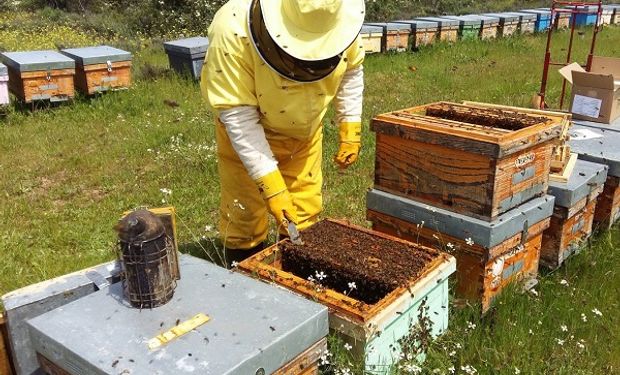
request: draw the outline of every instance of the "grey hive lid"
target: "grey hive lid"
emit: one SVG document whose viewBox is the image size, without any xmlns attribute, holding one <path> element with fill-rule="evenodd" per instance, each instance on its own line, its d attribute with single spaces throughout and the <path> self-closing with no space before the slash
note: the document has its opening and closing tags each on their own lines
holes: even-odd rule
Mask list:
<svg viewBox="0 0 620 375">
<path fill-rule="evenodd" d="M 606 180 L 608 167 L 606 165 L 590 162 L 583 160 L 577 160 L 572 173 L 567 182 L 563 183 L 554 181 L 549 181 L 549 194 L 555 196 L 556 200 L 555 202 L 556 206 L 569 208 L 574 206 L 581 200 L 589 195 L 593 191 L 604 184 Z"/>
<path fill-rule="evenodd" d="M 441 27 L 444 27 L 459 26 L 459 21 L 454 19 L 439 17 L 419 17 L 421 18 L 416 18 L 416 20 L 421 20 L 437 22 Z"/>
<path fill-rule="evenodd" d="M 505 22 L 516 22 L 520 20 L 520 15 L 515 13 L 506 12 L 504 13 L 486 13 L 482 15 L 487 16 L 495 17 Z"/>
<path fill-rule="evenodd" d="M 204 37 L 193 37 L 189 38 L 166 42 L 164 44 L 164 49 L 168 52 L 173 52 L 173 53 L 189 55 L 205 54 L 208 48 L 209 44 L 208 38 Z"/>
<path fill-rule="evenodd" d="M 620 177 L 620 149 L 618 146 L 620 143 L 620 132 L 597 127 L 583 126 L 575 123 L 569 132 L 571 138 L 569 142 L 572 151 L 578 154 L 580 159 L 606 165 L 609 167 L 608 176 Z"/>
<path fill-rule="evenodd" d="M 523 10 L 520 12 L 536 14 L 538 17 L 543 18 L 550 18 L 551 16 L 551 12 L 550 10 L 536 9 L 525 9 L 527 10 Z"/>
<path fill-rule="evenodd" d="M 21 72 L 65 69 L 71 69 L 75 68 L 75 62 L 70 58 L 58 52 L 50 50 L 44 50 L 42 51 L 14 52 L 7 52 L 0 55 L 4 63 L 9 67 L 17 70 Z"/>
<path fill-rule="evenodd" d="M 523 21 L 535 21 L 538 17 L 538 15 L 534 13 L 522 12 L 514 12 L 514 14 L 516 14 L 520 16 L 520 20 Z"/>
<path fill-rule="evenodd" d="M 5 64 L 0 63 L 0 76 L 6 76 L 8 74 L 8 70 Z"/>
<path fill-rule="evenodd" d="M 481 27 L 482 25 L 482 19 L 478 18 L 474 16 L 466 15 L 462 15 L 464 16 L 446 16 L 445 18 L 457 20 L 461 26 L 472 26 L 477 27 L 475 26 Z"/>
<path fill-rule="evenodd" d="M 123 285 L 119 282 L 104 290 L 91 294 L 63 307 L 29 320 L 31 334 L 38 352 L 63 354 L 58 360 L 67 365 L 80 366 L 74 372 L 86 374 L 117 374 L 124 372 L 138 375 L 190 373 L 195 374 L 255 374 L 260 367 L 269 375 L 299 355 L 328 334 L 328 312 L 326 307 L 248 276 L 227 270 L 200 259 L 185 255 L 180 257 L 181 277 L 171 302 L 158 308 L 141 310 L 129 307 L 123 295 Z M 146 341 L 175 326 L 177 319 L 183 322 L 200 313 L 205 313 L 211 320 L 157 350 L 149 350 Z"/>
<path fill-rule="evenodd" d="M 360 32 L 362 34 L 379 33 L 383 33 L 383 27 L 374 25 L 367 24 L 363 24 L 363 25 Z"/>
<path fill-rule="evenodd" d="M 495 25 L 499 24 L 500 20 L 500 18 L 496 16 L 486 15 L 472 15 L 470 16 L 478 18 L 482 20 L 483 25 Z"/>
<path fill-rule="evenodd" d="M 367 195 L 367 208 L 415 224 L 423 225 L 427 228 L 463 240 L 470 238 L 476 243 L 488 249 L 497 245 L 523 231 L 526 227 L 531 226 L 551 216 L 553 212 L 554 197 L 549 195 L 531 200 L 499 216 L 496 220 L 489 222 L 435 207 L 409 199 L 374 189 L 370 189 Z"/>
<path fill-rule="evenodd" d="M 130 61 L 133 55 L 129 52 L 105 45 L 100 46 L 68 49 L 61 50 L 61 53 L 75 60 L 78 65 L 82 65 L 100 64 L 109 62 Z"/>
<path fill-rule="evenodd" d="M 399 23 L 392 22 L 388 22 L 386 23 L 367 23 L 367 25 L 378 26 L 382 27 L 385 30 L 389 31 L 393 31 L 410 30 L 411 29 L 410 25 Z"/>
<path fill-rule="evenodd" d="M 607 5 L 603 5 L 603 8 L 607 9 L 611 9 L 620 10 L 620 4 L 609 4 Z"/>
<path fill-rule="evenodd" d="M 419 20 L 397 20 L 396 23 L 409 24 L 412 30 L 417 30 L 436 29 L 439 27 L 439 23 L 435 21 Z"/>
</svg>

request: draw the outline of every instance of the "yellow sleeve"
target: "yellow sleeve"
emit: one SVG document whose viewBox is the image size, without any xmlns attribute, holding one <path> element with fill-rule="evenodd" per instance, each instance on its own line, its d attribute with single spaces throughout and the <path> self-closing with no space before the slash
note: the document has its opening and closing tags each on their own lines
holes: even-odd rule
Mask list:
<svg viewBox="0 0 620 375">
<path fill-rule="evenodd" d="M 347 70 L 351 70 L 361 66 L 364 60 L 365 56 L 365 51 L 361 37 L 362 36 L 358 36 L 357 38 L 347 50 L 346 52 L 347 66 Z"/>
</svg>

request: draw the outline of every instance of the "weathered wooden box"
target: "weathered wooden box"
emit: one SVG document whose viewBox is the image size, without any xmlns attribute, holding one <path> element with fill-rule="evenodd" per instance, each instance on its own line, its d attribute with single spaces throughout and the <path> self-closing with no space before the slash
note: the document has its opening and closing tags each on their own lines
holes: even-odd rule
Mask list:
<svg viewBox="0 0 620 375">
<path fill-rule="evenodd" d="M 472 40 L 479 39 L 482 31 L 482 20 L 474 16 L 468 15 L 461 16 L 446 16 L 441 18 L 456 20 L 459 22 L 459 35 L 460 39 L 465 40 Z"/>
<path fill-rule="evenodd" d="M 570 132 L 571 139 L 569 143 L 572 151 L 578 154 L 579 159 L 601 164 L 607 165 L 609 168 L 603 192 L 599 196 L 597 203 L 594 217 L 594 221 L 597 227 L 604 229 L 609 229 L 620 217 L 620 150 L 618 147 L 620 139 L 620 118 L 610 126 L 579 121 L 574 123 L 573 127 Z"/>
<path fill-rule="evenodd" d="M 382 52 L 394 51 L 401 52 L 405 51 L 409 49 L 409 39 L 411 32 L 410 26 L 409 25 L 391 22 L 386 23 L 368 23 L 368 25 L 383 27 Z"/>
<path fill-rule="evenodd" d="M 500 24 L 500 18 L 496 16 L 484 15 L 473 15 L 471 16 L 482 20 L 482 26 L 480 34 L 480 38 L 483 40 L 487 40 L 497 38 L 499 34 Z"/>
<path fill-rule="evenodd" d="M 108 91 L 127 89 L 131 86 L 131 76 L 132 56 L 130 52 L 125 51 L 112 47 L 103 45 L 101 46 L 81 48 L 65 49 L 60 52 L 74 60 L 76 65 L 76 72 L 74 82 L 77 89 L 86 95 L 92 95 Z"/>
<path fill-rule="evenodd" d="M 7 105 L 10 103 L 8 87 L 8 83 L 9 79 L 7 67 L 3 64 L 0 64 L 0 107 Z"/>
<path fill-rule="evenodd" d="M 363 228 L 352 226 L 342 222 L 330 221 L 349 229 L 411 247 L 417 251 L 433 257 L 432 261 L 426 265 L 418 278 L 396 289 L 374 304 L 370 305 L 354 298 L 339 290 L 317 287 L 317 283 L 283 270 L 282 252 L 279 248 L 283 241 L 242 262 L 238 267 L 241 271 L 253 274 L 265 281 L 275 283 L 308 298 L 319 302 L 328 307 L 330 312 L 329 319 L 330 328 L 352 347 L 351 351 L 359 360 L 363 360 L 368 373 L 379 374 L 388 374 L 392 366 L 399 361 L 401 350 L 399 339 L 407 337 L 418 322 L 419 316 L 423 313 L 431 320 L 430 333 L 435 337 L 445 331 L 448 325 L 448 278 L 455 270 L 456 262 L 453 257 L 445 253 L 407 242 L 397 238 Z M 358 245 L 351 243 L 353 248 Z"/>
<path fill-rule="evenodd" d="M 514 12 L 520 16 L 520 20 L 519 31 L 521 34 L 532 34 L 536 32 L 536 27 L 537 15 L 532 13 Z"/>
<path fill-rule="evenodd" d="M 9 348 L 8 334 L 5 317 L 3 313 L 0 313 L 0 374 L 7 375 L 13 375 L 14 373 L 11 363 L 10 346 Z"/>
<path fill-rule="evenodd" d="M 42 365 L 61 369 L 69 375 L 95 374 L 177 374 L 184 373 L 209 374 L 316 374 L 319 356 L 326 350 L 325 339 L 328 333 L 328 312 L 325 307 L 281 289 L 271 287 L 246 276 L 224 269 L 204 260 L 185 255 L 181 259 L 182 278 L 178 283 L 173 300 L 162 306 L 152 309 L 133 309 L 124 296 L 122 283 L 118 283 L 28 321 L 31 338 Z M 210 319 L 158 349 L 149 348 L 148 341 L 199 314 L 207 315 Z"/>
<path fill-rule="evenodd" d="M 604 25 L 608 25 L 612 24 L 612 19 L 614 15 L 614 10 L 611 8 L 607 7 L 603 7 L 602 12 L 601 19 L 600 23 Z"/>
<path fill-rule="evenodd" d="M 537 32 L 544 32 L 548 30 L 551 26 L 552 21 L 551 18 L 551 11 L 542 9 L 527 9 L 520 12 L 535 14 L 537 18 L 536 17 L 535 30 Z"/>
<path fill-rule="evenodd" d="M 610 22 L 612 24 L 620 24 L 620 4 L 615 4 L 617 5 L 611 4 L 613 5 L 604 5 L 603 8 L 612 12 L 612 14 Z"/>
<path fill-rule="evenodd" d="M 553 196 L 547 196 L 534 199 L 502 215 L 491 223 L 458 214 L 374 189 L 367 194 L 367 219 L 371 221 L 375 230 L 452 253 L 457 258 L 457 283 L 456 292 L 458 296 L 480 302 L 483 312 L 489 309 L 493 300 L 505 286 L 514 281 L 521 280 L 532 283 L 537 277 L 541 243 L 543 231 L 548 228 L 553 208 Z"/>
<path fill-rule="evenodd" d="M 463 214 L 490 221 L 499 215 L 535 197 L 544 195 L 547 190 L 552 146 L 558 141 L 564 117 L 526 114 L 513 110 L 441 102 L 379 115 L 372 120 L 371 128 L 376 134 L 375 188 L 380 190 L 407 197 Z"/>
<path fill-rule="evenodd" d="M 416 20 L 429 21 L 433 22 L 437 22 L 439 25 L 439 40 L 443 42 L 455 42 L 458 40 L 460 24 L 458 20 L 450 19 L 439 17 L 422 17 L 414 19 Z"/>
<path fill-rule="evenodd" d="M 168 56 L 170 67 L 178 73 L 184 75 L 188 74 L 196 80 L 200 79 L 203 64 L 209 44 L 208 38 L 204 37 L 193 37 L 174 41 L 164 42 L 164 48 Z"/>
<path fill-rule="evenodd" d="M 439 31 L 439 24 L 433 21 L 411 20 L 399 20 L 393 22 L 406 24 L 411 27 L 411 41 L 410 43 L 413 50 L 416 50 L 423 46 L 432 44 L 438 39 Z"/>
<path fill-rule="evenodd" d="M 570 28 L 571 17 L 570 13 L 563 12 L 559 12 L 556 16 L 555 25 L 557 25 L 557 29 L 566 29 Z"/>
<path fill-rule="evenodd" d="M 7 65 L 9 74 L 9 90 L 19 99 L 26 103 L 30 103 L 40 100 L 47 100 L 51 102 L 57 102 L 69 100 L 75 96 L 74 85 L 75 64 L 73 60 L 55 51 L 32 51 L 28 52 L 7 52 L 0 55 L 3 61 Z"/>
<path fill-rule="evenodd" d="M 364 24 L 362 27 L 360 34 L 366 53 L 377 53 L 381 52 L 382 41 L 383 37 L 383 28 L 380 26 L 376 26 Z"/>
<path fill-rule="evenodd" d="M 567 182 L 549 182 L 549 194 L 555 196 L 555 202 L 554 213 L 551 219 L 550 228 L 543 233 L 543 244 L 541 252 L 541 264 L 551 269 L 557 269 L 569 257 L 579 249 L 583 242 L 589 238 L 591 234 L 597 198 L 602 191 L 607 177 L 608 166 L 582 160 L 578 160 Z"/>
<path fill-rule="evenodd" d="M 486 13 L 482 15 L 497 17 L 500 21 L 499 22 L 498 36 L 505 37 L 511 36 L 515 34 L 519 31 L 520 20 L 520 16 L 515 13 L 506 12 L 504 13 Z"/>
</svg>

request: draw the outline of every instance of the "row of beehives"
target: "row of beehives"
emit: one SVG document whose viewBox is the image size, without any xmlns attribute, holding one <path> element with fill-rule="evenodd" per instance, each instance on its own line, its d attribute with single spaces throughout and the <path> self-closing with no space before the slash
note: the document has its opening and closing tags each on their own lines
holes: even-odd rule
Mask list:
<svg viewBox="0 0 620 375">
<path fill-rule="evenodd" d="M 384 23 L 366 23 L 362 29 L 361 33 L 367 53 L 414 50 L 422 46 L 431 44 L 437 41 L 455 42 L 460 39 L 481 39 L 485 40 L 500 37 L 506 37 L 518 33 L 527 34 L 546 31 L 550 27 L 561 29 L 569 28 L 572 21 L 570 13 L 558 13 L 555 20 L 551 20 L 551 11 L 548 7 L 511 12 L 475 14 L 458 16 L 424 17 L 408 20 L 400 20 Z M 587 7 L 583 13 L 573 15 L 576 26 L 594 25 L 597 20 L 598 7 Z M 600 24 L 620 24 L 620 5 L 604 5 Z"/>
<path fill-rule="evenodd" d="M 9 104 L 9 91 L 25 104 L 43 100 L 53 102 L 61 102 L 74 98 L 76 89 L 86 95 L 92 95 L 112 90 L 127 89 L 131 84 L 131 65 L 132 57 L 131 53 L 108 46 L 65 49 L 60 51 L 46 50 L 42 51 L 8 52 L 0 54 L 0 88 L 0 104 Z"/>
</svg>

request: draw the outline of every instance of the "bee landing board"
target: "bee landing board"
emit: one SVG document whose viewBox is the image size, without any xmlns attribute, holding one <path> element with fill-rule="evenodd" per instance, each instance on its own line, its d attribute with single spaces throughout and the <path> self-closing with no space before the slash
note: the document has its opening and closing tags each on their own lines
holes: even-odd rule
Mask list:
<svg viewBox="0 0 620 375">
<path fill-rule="evenodd" d="M 17 98 L 26 103 L 42 100 L 53 102 L 67 101 L 75 96 L 74 85 L 75 64 L 73 60 L 55 51 L 32 51 L 30 52 L 8 52 L 0 55 L 3 62 L 8 67 L 9 79 L 9 89 Z"/>
<path fill-rule="evenodd" d="M 489 221 L 531 199 L 546 194 L 547 188 L 552 147 L 557 142 L 561 133 L 563 116 L 523 114 L 518 111 L 441 102 L 379 115 L 373 119 L 371 127 L 376 133 L 375 188 L 459 213 Z"/>
<path fill-rule="evenodd" d="M 75 87 L 80 91 L 86 95 L 92 95 L 103 92 L 109 91 L 126 89 L 131 86 L 131 75 L 132 55 L 128 52 L 105 45 L 101 46 L 69 49 L 65 49 L 60 52 L 74 60 L 76 64 Z"/>
<path fill-rule="evenodd" d="M 548 196 L 534 199 L 502 215 L 491 223 L 451 212 L 377 190 L 371 190 L 367 197 L 367 219 L 371 221 L 375 230 L 438 249 L 452 252 L 457 259 L 457 295 L 481 302 L 483 312 L 489 308 L 493 300 L 507 284 L 520 279 L 535 279 L 537 275 L 542 233 L 548 227 L 553 208 L 553 196 Z"/>
<path fill-rule="evenodd" d="M 411 20 L 399 20 L 395 22 L 409 25 L 411 29 L 411 44 L 412 50 L 416 50 L 423 46 L 433 44 L 438 38 L 439 28 L 439 24 L 433 21 Z"/>
<path fill-rule="evenodd" d="M 374 53 L 381 53 L 381 48 L 383 36 L 383 28 L 380 26 L 376 26 L 365 24 L 361 28 L 360 34 L 365 51 L 365 53 L 369 54 Z"/>
<path fill-rule="evenodd" d="M 4 106 L 9 104 L 9 100 L 8 81 L 9 81 L 8 70 L 5 65 L 0 63 L 0 107 Z"/>
<path fill-rule="evenodd" d="M 368 25 L 383 27 L 382 52 L 394 51 L 401 52 L 405 51 L 409 49 L 409 37 L 411 33 L 410 25 L 388 22 L 390 23 L 368 23 Z"/>
<path fill-rule="evenodd" d="M 164 42 L 164 48 L 168 56 L 170 67 L 179 74 L 184 75 L 188 74 L 195 79 L 199 80 L 201 75 L 201 71 L 209 44 L 208 38 L 204 37 L 193 37 L 174 41 Z"/>
<path fill-rule="evenodd" d="M 344 250 L 351 254 L 362 254 L 360 257 L 375 265 L 384 273 L 386 259 L 380 259 L 383 251 L 396 247 L 409 248 L 414 254 L 430 260 L 419 271 L 416 276 L 397 286 L 377 302 L 369 304 L 352 297 L 357 293 L 373 292 L 373 288 L 367 289 L 361 283 L 347 291 L 340 290 L 347 288 L 347 280 L 337 280 L 337 275 L 321 270 L 312 281 L 303 276 L 287 271 L 284 264 L 291 245 L 289 240 L 282 241 L 246 260 L 239 265 L 240 270 L 257 276 L 267 282 L 272 282 L 318 302 L 328 307 L 330 312 L 329 320 L 330 328 L 352 347 L 351 351 L 358 359 L 363 360 L 367 372 L 379 374 L 388 374 L 392 365 L 399 361 L 401 350 L 398 340 L 409 336 L 423 310 L 431 322 L 428 328 L 434 337 L 446 331 L 448 323 L 448 277 L 454 272 L 456 265 L 454 258 L 447 254 L 366 229 L 331 220 L 319 223 L 330 223 L 337 226 L 333 238 L 360 238 L 360 243 L 351 240 L 345 249 L 342 243 L 331 238 L 323 243 L 333 242 L 333 255 Z M 375 238 L 376 243 L 393 244 L 372 250 L 360 244 L 363 238 L 370 238 Z M 301 233 L 305 246 L 314 246 L 317 238 L 307 237 L 312 227 Z M 344 282 L 344 285 L 337 290 L 319 284 L 319 278 L 334 283 Z M 330 260 L 331 256 L 325 256 L 321 264 L 339 264 Z M 366 256 L 373 251 L 377 253 L 376 258 Z M 343 233 L 347 235 L 339 237 Z"/>
</svg>

